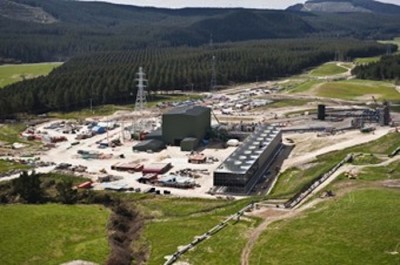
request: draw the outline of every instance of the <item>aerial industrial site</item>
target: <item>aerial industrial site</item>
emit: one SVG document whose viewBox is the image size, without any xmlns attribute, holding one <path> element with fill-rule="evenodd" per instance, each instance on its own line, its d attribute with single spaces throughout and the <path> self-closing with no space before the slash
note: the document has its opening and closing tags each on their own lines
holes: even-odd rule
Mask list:
<svg viewBox="0 0 400 265">
<path fill-rule="evenodd" d="M 395 129 L 400 120 L 398 113 L 391 113 L 389 103 L 378 103 L 372 95 L 369 105 L 346 101 L 317 100 L 305 107 L 288 107 L 268 110 L 268 104 L 290 96 L 279 91 L 279 82 L 252 83 L 246 89 L 234 88 L 204 94 L 201 99 L 179 102 L 159 103 L 156 107 L 146 108 L 146 88 L 143 69 L 138 72 L 138 93 L 134 111 L 119 111 L 111 116 L 89 118 L 81 121 L 42 119 L 21 134 L 23 138 L 44 143 L 41 147 L 31 153 L 21 144 L 14 144 L 10 153 L 19 155 L 2 156 L 3 159 L 20 160 L 36 165 L 35 171 L 42 173 L 53 171 L 68 172 L 91 179 L 76 187 L 82 189 L 108 190 L 192 197 L 212 198 L 224 196 L 232 199 L 249 195 L 265 195 L 271 190 L 279 173 L 294 165 L 306 163 L 318 155 L 371 141 Z M 18 171 L 10 175 L 1 179 L 7 180 L 18 176 Z M 305 99 L 313 97 L 303 95 Z"/>
<path fill-rule="evenodd" d="M 397 0 L 188 1 L 92 0 L 0 0 L 0 265 L 234 265 L 322 265 L 355 265 L 400 264 L 399 191 L 400 187 L 400 7 Z"/>
</svg>

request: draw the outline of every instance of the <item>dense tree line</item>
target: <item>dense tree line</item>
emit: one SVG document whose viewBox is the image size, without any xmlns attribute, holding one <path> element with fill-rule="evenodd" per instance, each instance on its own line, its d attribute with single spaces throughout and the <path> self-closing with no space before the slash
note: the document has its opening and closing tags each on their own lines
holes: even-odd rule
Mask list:
<svg viewBox="0 0 400 265">
<path fill-rule="evenodd" d="M 395 55 L 393 56 L 383 56 L 379 62 L 362 65 L 360 65 L 353 69 L 352 73 L 357 76 L 357 78 L 363 79 L 380 80 L 400 80 L 400 55 Z"/>
<path fill-rule="evenodd" d="M 0 115 L 22 112 L 39 113 L 54 110 L 66 111 L 82 107 L 87 107 L 91 97 L 95 105 L 110 103 L 122 103 L 135 102 L 136 88 L 135 74 L 140 66 L 144 67 L 149 80 L 148 85 L 150 92 L 154 91 L 183 90 L 208 91 L 210 87 L 212 56 L 216 57 L 217 85 L 270 80 L 298 73 L 305 69 L 334 59 L 337 50 L 346 58 L 352 58 L 362 56 L 374 56 L 385 52 L 387 46 L 373 42 L 364 42 L 353 40 L 344 40 L 338 41 L 328 40 L 305 39 L 301 40 L 284 40 L 249 42 L 219 45 L 195 48 L 190 47 L 155 49 L 142 49 L 127 51 L 100 53 L 82 56 L 74 58 L 52 72 L 49 76 L 20 82 L 0 90 Z"/>
</svg>

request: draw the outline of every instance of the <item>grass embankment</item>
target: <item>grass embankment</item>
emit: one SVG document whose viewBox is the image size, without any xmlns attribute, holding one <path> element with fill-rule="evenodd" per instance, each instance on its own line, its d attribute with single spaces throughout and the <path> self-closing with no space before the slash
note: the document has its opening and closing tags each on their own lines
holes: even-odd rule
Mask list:
<svg viewBox="0 0 400 265">
<path fill-rule="evenodd" d="M 257 242 L 250 259 L 250 264 L 382 264 L 400 264 L 400 256 L 394 253 L 400 251 L 399 241 L 400 229 L 398 225 L 400 218 L 398 211 L 400 204 L 399 198 L 400 191 L 385 189 L 369 189 L 352 192 L 339 199 L 331 200 L 319 205 L 317 210 L 310 210 L 304 215 L 293 219 L 275 223 L 268 227 Z"/>
<path fill-rule="evenodd" d="M 23 140 L 20 136 L 20 132 L 21 133 L 26 129 L 26 125 L 22 124 L 9 124 L 5 125 L 0 125 L 0 142 L 2 142 L 10 144 L 17 142 L 24 143 L 28 143 L 28 142 Z"/>
<path fill-rule="evenodd" d="M 378 100 L 400 100 L 400 93 L 397 92 L 393 84 L 389 82 L 374 81 L 362 80 L 349 80 L 347 81 L 341 81 L 324 83 L 316 88 L 315 94 L 322 97 L 337 98 L 349 100 L 363 99 L 364 100 L 370 101 L 373 94 Z"/>
<path fill-rule="evenodd" d="M 275 108 L 293 107 L 298 106 L 303 106 L 309 103 L 310 101 L 311 100 L 301 99 L 281 99 L 283 100 L 278 100 L 264 106 L 259 107 L 255 107 L 252 111 L 258 111 L 267 110 Z"/>
<path fill-rule="evenodd" d="M 144 234 L 144 242 L 149 246 L 150 256 L 149 265 L 156 264 L 161 264 L 165 262 L 164 257 L 175 252 L 178 246 L 186 245 L 192 241 L 195 236 L 201 235 L 223 220 L 249 203 L 250 199 L 232 202 L 220 200 L 186 199 L 157 197 L 144 199 L 138 202 L 140 206 L 144 207 L 146 212 L 156 218 L 146 223 Z M 192 263 L 213 264 L 237 264 L 241 261 L 239 253 L 246 243 L 246 236 L 245 232 L 256 225 L 257 219 L 248 219 L 237 223 L 231 222 L 227 227 L 216 235 L 197 246 L 194 250 L 182 257 L 182 260 L 188 260 Z M 232 248 L 226 250 L 226 245 L 229 241 Z"/>
<path fill-rule="evenodd" d="M 22 170 L 26 170 L 30 168 L 28 165 L 21 164 L 10 161 L 0 160 L 0 174 L 3 173 L 13 170 L 21 169 Z"/>
<path fill-rule="evenodd" d="M 287 170 L 280 175 L 276 184 L 270 195 L 271 198 L 280 198 L 287 199 L 291 197 L 301 190 L 305 185 L 311 182 L 320 175 L 326 172 L 345 157 L 348 153 L 362 153 L 387 155 L 394 151 L 400 144 L 400 133 L 392 133 L 382 137 L 379 139 L 369 143 L 333 152 L 320 156 L 306 169 L 296 168 L 291 168 Z M 373 156 L 367 155 L 355 159 L 354 164 L 360 165 L 364 164 L 379 163 L 381 160 L 372 155 Z"/>
<path fill-rule="evenodd" d="M 308 80 L 297 84 L 293 84 L 290 86 L 288 88 L 289 93 L 302 93 L 306 92 L 310 90 L 317 85 L 322 83 L 321 81 L 317 80 Z"/>
<path fill-rule="evenodd" d="M 8 65 L 4 65 L 0 66 L 0 88 L 2 88 L 13 83 L 21 81 L 25 79 L 31 79 L 39 76 L 43 76 L 48 74 L 54 69 L 63 63 L 55 62 L 57 63 L 44 63 L 28 64 Z"/>
<path fill-rule="evenodd" d="M 87 206 L 79 205 L 69 206 L 50 204 L 44 205 L 14 205 L 0 206 L 0 236 L 1 240 L 0 249 L 0 264 L 28 264 L 32 265 L 37 264 L 58 264 L 73 260 L 80 259 L 104 264 L 109 251 L 107 240 L 106 227 L 109 211 L 103 207 L 99 206 Z"/>
<path fill-rule="evenodd" d="M 337 65 L 336 63 L 327 63 L 318 67 L 311 71 L 309 72 L 310 76 L 320 77 L 325 76 L 329 76 L 341 74 L 345 73 L 349 70 L 345 68 Z"/>
<path fill-rule="evenodd" d="M 310 102 L 309 100 L 295 99 L 289 99 L 287 100 L 279 100 L 272 103 L 266 106 L 266 107 L 271 108 L 281 108 L 286 107 L 301 106 L 305 105 Z"/>
<path fill-rule="evenodd" d="M 191 264 L 210 264 L 217 265 L 236 264 L 240 264 L 240 254 L 247 243 L 249 231 L 259 225 L 257 219 L 241 218 L 240 222 L 230 224 L 229 226 L 219 233 L 215 235 L 210 239 L 201 244 L 192 251 L 188 253 L 186 257 L 182 258 L 187 261 Z"/>
<path fill-rule="evenodd" d="M 361 170 L 360 174 L 358 174 L 357 179 L 357 180 L 364 181 L 370 181 L 387 180 L 391 180 L 400 179 L 400 161 L 396 161 L 384 167 L 367 167 Z M 347 178 L 346 177 L 342 175 L 338 180 L 339 181 L 346 180 Z"/>
</svg>

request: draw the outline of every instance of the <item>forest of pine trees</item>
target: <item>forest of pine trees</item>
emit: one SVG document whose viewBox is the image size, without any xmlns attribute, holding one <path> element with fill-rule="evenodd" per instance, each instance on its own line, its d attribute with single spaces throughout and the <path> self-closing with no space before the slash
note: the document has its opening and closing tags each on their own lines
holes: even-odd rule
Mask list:
<svg viewBox="0 0 400 265">
<path fill-rule="evenodd" d="M 20 82 L 0 90 L 0 113 L 1 117 L 18 112 L 39 113 L 56 110 L 67 111 L 88 106 L 89 98 L 93 98 L 93 104 L 98 105 L 112 103 L 124 103 L 133 102 L 136 91 L 135 75 L 139 66 L 143 66 L 149 80 L 148 87 L 150 91 L 188 90 L 192 88 L 192 83 L 195 91 L 208 91 L 210 86 L 211 72 L 211 57 L 216 55 L 217 85 L 225 85 L 236 83 L 270 80 L 299 73 L 308 68 L 334 59 L 336 51 L 340 51 L 344 58 L 350 58 L 372 56 L 383 54 L 387 46 L 373 42 L 366 42 L 354 40 L 338 40 L 300 39 L 295 41 L 280 40 L 258 41 L 216 45 L 212 47 L 206 46 L 195 48 L 188 47 L 156 49 L 144 49 L 98 53 L 73 58 L 60 67 L 51 72 L 49 76 Z"/>
<path fill-rule="evenodd" d="M 383 56 L 379 62 L 364 65 L 360 65 L 353 69 L 352 73 L 357 76 L 357 78 L 363 79 L 380 80 L 396 80 L 397 82 L 400 78 L 400 55 L 396 55 L 392 56 Z"/>
</svg>

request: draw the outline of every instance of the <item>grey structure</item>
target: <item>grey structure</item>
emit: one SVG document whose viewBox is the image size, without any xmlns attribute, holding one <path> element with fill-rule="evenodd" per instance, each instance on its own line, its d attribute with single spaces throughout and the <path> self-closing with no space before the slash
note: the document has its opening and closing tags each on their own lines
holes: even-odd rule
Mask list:
<svg viewBox="0 0 400 265">
<path fill-rule="evenodd" d="M 206 107 L 196 106 L 189 107 L 176 108 L 162 115 L 162 131 L 163 139 L 166 144 L 171 145 L 180 146 L 182 140 L 186 138 L 195 138 L 200 141 L 204 138 L 211 127 L 211 109 Z"/>
<path fill-rule="evenodd" d="M 223 186 L 228 187 L 231 191 L 248 193 L 250 192 L 273 161 L 281 147 L 282 138 L 282 134 L 280 130 L 273 126 L 268 125 L 264 125 L 257 128 L 254 133 L 247 138 L 240 147 L 238 147 L 214 172 L 214 186 Z"/>
<path fill-rule="evenodd" d="M 181 151 L 192 151 L 196 149 L 199 143 L 199 140 L 197 138 L 193 138 L 189 137 L 182 140 L 180 145 L 181 149 Z"/>
<path fill-rule="evenodd" d="M 165 149 L 165 145 L 162 141 L 154 139 L 149 139 L 151 140 L 147 140 L 139 142 L 138 144 L 133 147 L 133 150 L 136 151 L 148 151 L 150 150 L 154 152 L 158 152 L 164 149 Z"/>
</svg>

